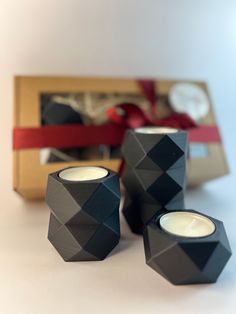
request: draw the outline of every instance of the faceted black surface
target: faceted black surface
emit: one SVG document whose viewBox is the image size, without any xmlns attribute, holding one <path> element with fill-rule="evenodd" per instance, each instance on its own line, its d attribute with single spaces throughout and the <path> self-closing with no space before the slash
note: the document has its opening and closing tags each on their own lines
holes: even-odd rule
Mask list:
<svg viewBox="0 0 236 314">
<path fill-rule="evenodd" d="M 128 193 L 126 191 L 124 204 L 122 212 L 132 232 L 141 235 L 143 232 L 143 226 L 151 220 L 159 211 L 163 210 L 167 210 L 172 211 L 177 209 L 175 208 L 184 208 L 184 197 L 175 200 L 175 202 L 171 202 L 164 207 L 159 203 L 156 202 L 152 203 L 148 202 L 144 202 L 141 198 L 138 197 L 131 199 Z"/>
<path fill-rule="evenodd" d="M 125 156 L 125 160 L 127 164 L 131 164 L 131 166 L 134 166 L 141 160 L 145 157 L 146 153 L 145 149 L 143 148 L 141 144 L 135 136 L 134 136 L 132 131 L 127 131 L 124 138 L 121 149 L 123 157 L 124 156 Z"/>
<path fill-rule="evenodd" d="M 100 260 L 104 259 L 117 244 L 119 242 L 120 234 L 119 209 L 120 199 L 120 194 L 119 179 L 116 173 L 109 170 L 109 176 L 97 180 L 80 182 L 63 180 L 58 175 L 60 171 L 50 174 L 48 178 L 48 184 L 46 196 L 46 201 L 51 210 L 48 238 L 53 245 L 65 261 Z"/>
<path fill-rule="evenodd" d="M 153 218 L 153 216 L 157 214 L 157 212 L 163 209 L 160 205 L 141 202 L 137 199 L 131 200 L 127 193 L 126 192 L 125 198 L 124 207 L 122 212 L 125 217 L 127 222 L 129 225 L 132 232 L 138 234 L 142 234 L 143 232 L 143 227 L 147 222 Z"/>
<path fill-rule="evenodd" d="M 176 197 L 180 195 L 181 191 L 185 192 L 186 178 L 185 169 L 181 168 L 170 170 L 166 172 L 160 171 L 140 170 L 126 166 L 124 170 L 122 178 L 125 187 L 127 191 L 131 198 L 138 198 L 144 202 L 159 203 L 165 206 L 173 200 L 174 201 Z M 184 196 L 184 193 L 181 193 L 182 197 Z"/>
<path fill-rule="evenodd" d="M 146 262 L 150 267 L 172 283 L 176 285 L 204 283 L 214 283 L 217 279 L 231 255 L 231 250 L 224 227 L 222 222 L 211 217 L 204 215 L 213 221 L 216 227 L 215 232 L 209 236 L 198 238 L 191 238 L 176 236 L 168 233 L 161 229 L 159 222 L 161 215 L 166 214 L 166 210 L 157 214 L 144 228 L 144 246 Z M 195 211 L 189 210 L 188 211 L 200 214 Z"/>
<path fill-rule="evenodd" d="M 109 176 L 103 178 L 98 180 L 78 182 L 63 180 L 58 175 L 60 171 L 50 174 L 48 178 L 48 183 L 46 195 L 46 201 L 52 212 L 61 223 L 93 224 L 97 224 L 110 215 L 116 209 L 120 202 L 120 196 L 119 179 L 116 173 L 109 170 Z"/>
<path fill-rule="evenodd" d="M 183 156 L 184 152 L 184 151 L 179 148 L 168 136 L 165 136 L 161 141 L 148 152 L 148 157 L 158 165 L 161 169 L 165 170 L 171 167 L 179 158 Z"/>
<path fill-rule="evenodd" d="M 122 153 L 126 164 L 123 173 L 122 178 L 126 191 L 129 196 L 129 200 L 124 203 L 123 213 L 132 231 L 136 233 L 142 233 L 142 224 L 145 224 L 159 209 L 168 209 L 173 210 L 177 208 L 184 208 L 184 195 L 186 184 L 186 163 L 188 152 L 188 147 L 187 132 L 181 131 L 175 133 L 163 134 L 144 134 L 136 132 L 133 130 L 127 130 L 125 139 L 122 145 Z"/>
<path fill-rule="evenodd" d="M 148 188 L 147 192 L 151 194 L 152 198 L 153 197 L 160 203 L 164 206 L 166 204 L 178 193 L 182 189 L 180 185 L 168 175 L 165 173 L 158 177 L 156 181 Z"/>
<path fill-rule="evenodd" d="M 50 218 L 48 239 L 65 261 L 78 261 L 103 260 L 119 242 L 120 234 L 119 217 L 117 212 L 101 224 L 95 225 L 64 225 L 59 222 L 56 217 L 51 214 Z"/>
<path fill-rule="evenodd" d="M 138 133 L 133 130 L 128 130 L 125 137 L 121 148 L 122 154 L 127 164 L 134 168 L 156 170 L 166 170 L 172 168 L 177 168 L 185 165 L 185 160 L 187 157 L 188 149 L 188 145 L 187 132 L 181 131 L 175 133 L 163 134 L 146 134 Z M 179 165 L 178 161 L 183 161 Z"/>
</svg>

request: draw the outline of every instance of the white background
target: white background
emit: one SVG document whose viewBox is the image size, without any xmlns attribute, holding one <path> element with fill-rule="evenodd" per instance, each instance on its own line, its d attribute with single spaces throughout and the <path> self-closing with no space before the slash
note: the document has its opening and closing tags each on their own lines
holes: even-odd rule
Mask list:
<svg viewBox="0 0 236 314">
<path fill-rule="evenodd" d="M 203 211 L 224 221 L 234 252 L 236 248 L 236 232 L 234 227 L 236 220 L 235 178 L 236 162 L 235 150 L 236 80 L 236 0 L 231 0 L 115 0 L 0 0 L 0 141 L 1 145 L 0 180 L 1 207 L 0 212 L 0 309 L 1 313 L 155 313 L 236 313 L 236 272 L 234 267 L 236 260 L 234 255 L 216 285 L 173 287 L 145 265 L 141 238 L 133 237 L 123 222 L 122 227 L 123 239 L 113 255 L 101 263 L 63 263 L 46 239 L 48 219 L 48 211 L 44 203 L 25 203 L 12 192 L 11 145 L 13 90 L 13 74 L 54 75 L 91 75 L 140 77 L 153 76 L 161 78 L 202 79 L 208 82 L 225 145 L 231 169 L 232 175 L 208 184 L 199 190 L 189 191 L 187 195 L 188 206 Z"/>
</svg>

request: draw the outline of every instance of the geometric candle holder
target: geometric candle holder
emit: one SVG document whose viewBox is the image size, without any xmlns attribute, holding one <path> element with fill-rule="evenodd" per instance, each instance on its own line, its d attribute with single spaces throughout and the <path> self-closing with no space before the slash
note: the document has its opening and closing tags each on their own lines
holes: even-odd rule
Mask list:
<svg viewBox="0 0 236 314">
<path fill-rule="evenodd" d="M 188 137 L 186 131 L 180 131 L 176 129 L 156 127 L 145 127 L 127 131 L 121 148 L 123 157 L 125 161 L 125 168 L 122 177 L 124 185 L 126 189 L 126 198 L 124 206 L 123 213 L 132 231 L 136 233 L 142 233 L 143 226 L 161 209 L 174 210 L 177 208 L 184 208 L 184 196 L 186 185 L 186 164 L 188 153 Z"/>
<path fill-rule="evenodd" d="M 100 167 L 71 167 L 53 173 L 49 175 L 46 195 L 46 202 L 50 208 L 51 212 L 49 225 L 48 238 L 52 244 L 65 261 L 88 261 L 103 260 L 119 242 L 120 236 L 119 208 L 120 202 L 120 192 L 119 179 L 116 173 L 110 170 Z"/>
<path fill-rule="evenodd" d="M 222 222 L 209 216 L 204 215 L 192 210 L 179 210 L 172 212 L 162 211 L 155 216 L 144 228 L 144 246 L 146 262 L 150 267 L 173 284 L 178 285 L 188 284 L 213 283 L 217 280 L 224 267 L 232 254 L 226 233 Z"/>
</svg>

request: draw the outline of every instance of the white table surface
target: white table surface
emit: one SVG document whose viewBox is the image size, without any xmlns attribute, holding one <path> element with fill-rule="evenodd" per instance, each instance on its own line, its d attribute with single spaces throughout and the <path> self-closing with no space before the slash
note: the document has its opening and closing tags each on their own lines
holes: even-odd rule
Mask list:
<svg viewBox="0 0 236 314">
<path fill-rule="evenodd" d="M 236 252 L 236 189 L 235 122 L 236 42 L 235 35 L 236 19 L 236 1 L 152 0 L 101 0 L 97 1 L 85 0 L 34 0 L 0 0 L 0 153 L 0 194 L 1 198 L 0 221 L 0 314 L 51 314 L 123 313 L 127 314 L 178 313 L 236 313 L 236 259 L 234 254 L 216 284 L 209 285 L 173 286 L 145 265 L 142 238 L 132 235 L 122 218 L 122 237 L 119 245 L 104 262 L 64 263 L 47 239 L 49 211 L 43 202 L 26 202 L 12 191 L 12 153 L 11 146 L 13 89 L 12 80 L 14 74 L 90 75 L 149 76 L 177 78 L 205 79 L 209 84 L 232 172 L 230 176 L 212 182 L 199 189 L 188 191 L 186 196 L 188 207 L 199 210 L 224 221 L 233 251 Z"/>
</svg>

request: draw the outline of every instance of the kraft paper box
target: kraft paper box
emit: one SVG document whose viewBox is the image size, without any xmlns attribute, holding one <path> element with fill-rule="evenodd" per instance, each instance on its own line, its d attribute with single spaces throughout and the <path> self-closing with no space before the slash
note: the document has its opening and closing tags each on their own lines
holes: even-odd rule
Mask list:
<svg viewBox="0 0 236 314">
<path fill-rule="evenodd" d="M 103 137 L 99 142 L 99 134 L 96 130 L 102 129 L 110 123 L 108 111 L 121 103 L 131 103 L 136 105 L 144 112 L 149 111 L 150 103 L 143 93 L 136 79 L 88 78 L 50 77 L 30 77 L 20 76 L 15 78 L 14 136 L 13 140 L 14 154 L 14 190 L 27 199 L 35 199 L 44 197 L 48 174 L 62 168 L 79 165 L 93 165 L 104 166 L 116 171 L 120 168 L 120 153 L 118 144 L 121 140 L 121 133 L 116 136 L 116 126 L 111 125 L 111 131 L 104 129 L 107 137 L 109 137 L 109 145 L 103 143 Z M 157 110 L 159 119 L 164 119 L 176 110 L 187 111 L 196 121 L 201 131 L 196 139 L 190 130 L 190 157 L 188 173 L 188 186 L 194 186 L 222 176 L 228 173 L 228 168 L 223 146 L 219 134 L 211 100 L 205 83 L 197 82 L 154 80 L 157 93 Z M 73 126 L 87 127 L 81 133 L 73 134 Z M 74 139 L 80 140 L 80 147 L 68 145 Z M 65 130 L 62 137 L 56 136 L 58 129 Z M 206 98 L 207 106 L 199 100 L 197 96 Z M 196 87 L 201 90 L 199 95 L 194 93 Z M 55 131 L 53 139 L 49 131 Z M 186 83 L 188 88 L 186 96 L 185 91 Z M 65 145 L 57 147 L 58 142 Z M 54 144 L 48 148 L 48 143 Z M 188 97 L 192 98 L 189 102 Z M 120 129 L 117 127 L 118 134 Z M 86 145 L 87 141 L 91 144 Z M 94 141 L 95 145 L 91 145 Z"/>
</svg>

